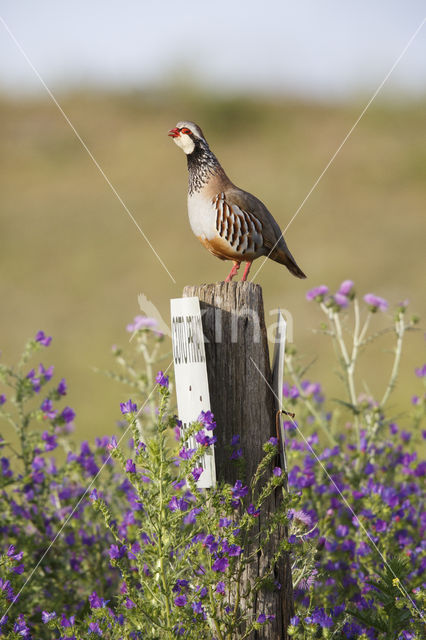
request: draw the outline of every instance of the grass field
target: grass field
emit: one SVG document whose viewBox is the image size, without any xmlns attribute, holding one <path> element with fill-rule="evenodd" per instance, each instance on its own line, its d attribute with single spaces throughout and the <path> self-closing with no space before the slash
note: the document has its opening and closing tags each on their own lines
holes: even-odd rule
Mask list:
<svg viewBox="0 0 426 640">
<path fill-rule="evenodd" d="M 0 348 L 5 362 L 15 360 L 25 339 L 42 329 L 55 338 L 43 364 L 55 363 L 58 376 L 66 376 L 70 390 L 67 400 L 77 413 L 77 436 L 88 437 L 113 432 L 119 415 L 118 402 L 127 399 L 125 391 L 92 371 L 92 366 L 107 367 L 111 365 L 110 346 L 128 341 L 125 325 L 138 313 L 137 295 L 143 292 L 168 320 L 170 297 L 179 297 L 184 285 L 223 280 L 230 266 L 209 255 L 191 233 L 186 212 L 186 159 L 166 135 L 179 119 L 192 119 L 200 125 L 232 180 L 262 199 L 284 229 L 360 113 L 364 103 L 343 106 L 315 105 L 275 98 L 259 100 L 242 97 L 218 98 L 189 90 L 184 94 L 168 91 L 146 94 L 76 94 L 60 97 L 62 107 L 177 282 L 172 281 L 55 106 L 46 100 L 17 101 L 5 98 L 0 101 L 1 260 L 0 285 Z M 329 398 L 342 394 L 326 337 L 311 333 L 321 320 L 317 307 L 305 300 L 306 290 L 322 282 L 336 288 L 344 278 L 353 278 L 360 293 L 373 292 L 395 303 L 408 297 L 412 310 L 425 318 L 424 279 L 426 136 L 425 103 L 409 104 L 375 104 L 368 111 L 286 233 L 289 246 L 309 280 L 295 280 L 283 267 L 269 260 L 257 278 L 263 289 L 267 317 L 278 305 L 292 311 L 295 327 L 295 343 L 307 361 L 316 360 L 309 375 L 327 385 Z M 418 332 L 408 336 L 395 403 L 396 413 L 412 394 L 413 369 L 424 361 L 423 321 Z M 391 361 L 390 342 L 383 340 L 364 362 L 364 374 L 373 392 L 385 386 Z"/>
</svg>

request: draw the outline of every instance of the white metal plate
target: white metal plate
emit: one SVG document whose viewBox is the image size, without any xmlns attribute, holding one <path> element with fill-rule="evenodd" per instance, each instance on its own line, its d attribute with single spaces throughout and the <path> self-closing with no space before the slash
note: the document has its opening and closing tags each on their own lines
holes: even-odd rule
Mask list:
<svg viewBox="0 0 426 640">
<path fill-rule="evenodd" d="M 171 325 L 178 415 L 184 429 L 197 420 L 202 411 L 210 411 L 210 402 L 202 322 L 199 301 L 198 297 L 185 297 L 171 300 Z M 216 483 L 216 478 L 214 454 L 214 445 L 211 445 L 201 461 L 203 471 L 197 483 L 198 487 L 203 488 L 214 487 Z M 191 448 L 200 447 L 192 437 L 187 445 Z M 214 431 L 207 434 L 213 435 Z"/>
</svg>

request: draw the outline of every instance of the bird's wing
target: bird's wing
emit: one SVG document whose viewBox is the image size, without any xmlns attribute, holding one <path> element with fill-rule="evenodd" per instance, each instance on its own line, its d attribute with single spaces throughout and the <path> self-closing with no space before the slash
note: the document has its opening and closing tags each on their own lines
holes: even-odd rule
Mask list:
<svg viewBox="0 0 426 640">
<path fill-rule="evenodd" d="M 262 237 L 263 247 L 263 254 L 280 263 L 286 265 L 291 272 L 298 277 L 302 278 L 306 277 L 302 270 L 299 268 L 284 239 L 283 234 L 278 224 L 264 204 L 255 196 L 233 185 L 227 189 L 225 194 L 227 203 L 233 208 L 237 208 L 247 213 L 260 224 L 260 232 Z"/>
<path fill-rule="evenodd" d="M 282 235 L 281 229 L 271 214 L 263 203 L 258 198 L 251 194 L 236 187 L 226 190 L 226 199 L 229 204 L 249 213 L 253 217 L 260 223 L 264 247 L 269 250 L 275 247 L 279 247 L 284 250 L 288 250 Z"/>
<path fill-rule="evenodd" d="M 246 208 L 240 205 L 223 191 L 216 195 L 213 201 L 216 213 L 215 225 L 218 234 L 222 241 L 226 242 L 235 253 L 240 256 L 250 256 L 250 259 L 257 257 L 262 254 L 263 241 L 262 228 L 261 222 Z"/>
</svg>

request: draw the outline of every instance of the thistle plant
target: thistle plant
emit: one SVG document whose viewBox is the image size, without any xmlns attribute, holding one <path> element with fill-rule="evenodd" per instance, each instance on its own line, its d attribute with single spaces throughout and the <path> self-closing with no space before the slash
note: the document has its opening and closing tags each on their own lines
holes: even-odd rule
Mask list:
<svg viewBox="0 0 426 640">
<path fill-rule="evenodd" d="M 404 338 L 407 331 L 412 331 L 419 320 L 414 316 L 408 321 L 406 317 L 408 301 L 401 302 L 396 307 L 391 326 L 379 331 L 369 332 L 372 321 L 377 313 L 386 312 L 389 306 L 387 301 L 377 295 L 369 293 L 363 297 L 366 309 L 363 315 L 354 284 L 351 280 L 344 280 L 336 293 L 330 294 L 328 286 L 322 285 L 314 288 L 305 295 L 308 300 L 316 302 L 327 320 L 321 327 L 321 332 L 330 337 L 340 368 L 340 376 L 344 383 L 347 397 L 337 401 L 351 412 L 358 448 L 361 449 L 361 429 L 366 430 L 369 439 L 374 439 L 382 422 L 381 417 L 396 384 L 402 352 Z M 357 374 L 358 361 L 362 352 L 385 333 L 393 333 L 395 340 L 393 362 L 385 384 L 381 398 L 377 400 L 360 393 L 359 387 L 366 384 Z M 338 443 L 330 425 L 329 417 L 318 409 L 315 397 L 319 393 L 310 387 L 304 388 L 301 379 L 306 372 L 295 365 L 295 351 L 290 349 L 286 361 L 286 365 L 292 379 L 296 391 L 295 396 L 300 397 L 312 419 L 334 446 Z M 351 311 L 352 319 L 348 316 Z"/>
</svg>

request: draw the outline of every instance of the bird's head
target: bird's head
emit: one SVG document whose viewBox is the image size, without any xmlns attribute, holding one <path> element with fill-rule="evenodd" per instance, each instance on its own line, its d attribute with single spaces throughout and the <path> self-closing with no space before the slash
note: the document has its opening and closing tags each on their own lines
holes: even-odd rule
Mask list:
<svg viewBox="0 0 426 640">
<path fill-rule="evenodd" d="M 192 122 L 188 121 L 182 121 L 177 123 L 176 127 L 169 131 L 168 135 L 172 137 L 175 143 L 188 155 L 192 154 L 197 146 L 207 146 L 207 143 L 199 126 Z"/>
</svg>

